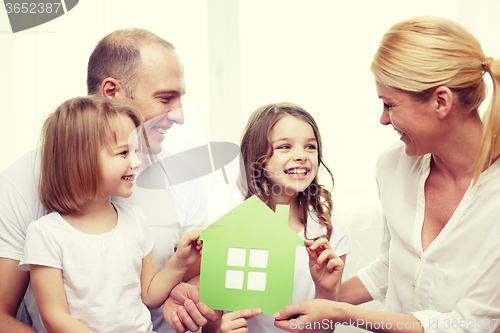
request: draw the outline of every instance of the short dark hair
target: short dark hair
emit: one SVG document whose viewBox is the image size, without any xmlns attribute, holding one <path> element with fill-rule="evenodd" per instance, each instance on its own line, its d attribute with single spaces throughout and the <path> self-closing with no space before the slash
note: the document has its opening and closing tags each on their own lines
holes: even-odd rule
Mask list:
<svg viewBox="0 0 500 333">
<path fill-rule="evenodd" d="M 98 94 L 100 86 L 104 79 L 110 77 L 119 81 L 122 85 L 128 97 L 133 98 L 136 81 L 142 65 L 140 50 L 142 46 L 154 43 L 165 47 L 170 50 L 175 51 L 174 45 L 151 32 L 144 29 L 120 29 L 111 33 L 99 41 L 89 59 L 87 78 L 87 89 L 89 95 Z"/>
</svg>

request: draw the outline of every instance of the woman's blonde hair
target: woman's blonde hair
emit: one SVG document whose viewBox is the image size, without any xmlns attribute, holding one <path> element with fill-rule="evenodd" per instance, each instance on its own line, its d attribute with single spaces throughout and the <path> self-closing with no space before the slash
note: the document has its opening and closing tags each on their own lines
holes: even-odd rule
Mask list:
<svg viewBox="0 0 500 333">
<path fill-rule="evenodd" d="M 274 209 L 275 203 L 272 199 L 271 189 L 265 175 L 265 165 L 273 153 L 270 135 L 271 129 L 283 116 L 290 115 L 296 117 L 306 122 L 312 127 L 318 146 L 318 165 L 324 167 L 330 176 L 333 185 L 333 175 L 323 160 L 322 153 L 322 141 L 317 124 L 308 112 L 296 104 L 283 102 L 283 103 L 270 104 L 259 107 L 250 117 L 241 140 L 240 148 L 242 160 L 240 164 L 240 170 L 238 182 L 238 186 L 245 199 L 256 195 L 270 207 Z M 330 239 L 332 233 L 331 214 L 333 205 L 330 192 L 318 183 L 317 174 L 310 185 L 303 191 L 298 193 L 299 218 L 304 227 L 304 234 L 307 238 L 307 219 L 309 211 L 316 212 L 320 223 L 326 227 L 326 238 Z"/>
<path fill-rule="evenodd" d="M 463 109 L 469 112 L 476 112 L 486 96 L 486 86 L 482 76 L 487 72 L 491 75 L 493 82 L 493 96 L 484 118 L 484 131 L 478 156 L 474 177 L 475 183 L 484 167 L 500 154 L 500 105 L 500 96 L 498 90 L 500 86 L 500 61 L 485 57 L 479 42 L 464 28 L 456 22 L 442 18 L 426 16 L 403 21 L 393 25 L 383 38 L 371 64 L 371 69 L 374 74 L 376 81 L 386 86 L 408 92 L 416 101 L 427 101 L 438 86 L 445 86 L 454 92 Z"/>
<path fill-rule="evenodd" d="M 39 189 L 40 201 L 48 212 L 55 211 L 61 213 L 81 212 L 82 205 L 88 201 L 94 199 L 101 187 L 101 174 L 99 164 L 100 151 L 105 147 L 109 148 L 109 143 L 117 141 L 114 122 L 119 115 L 129 117 L 137 127 L 142 127 L 142 116 L 132 108 L 102 97 L 89 96 L 70 99 L 62 104 L 48 117 L 43 126 L 41 140 L 41 167 Z"/>
</svg>

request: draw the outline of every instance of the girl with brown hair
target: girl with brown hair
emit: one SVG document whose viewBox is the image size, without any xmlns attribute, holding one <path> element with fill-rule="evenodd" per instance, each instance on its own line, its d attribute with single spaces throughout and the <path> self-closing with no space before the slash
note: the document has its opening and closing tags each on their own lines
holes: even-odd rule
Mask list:
<svg viewBox="0 0 500 333">
<path fill-rule="evenodd" d="M 325 252 L 319 259 L 315 251 L 305 251 L 296 258 L 293 299 L 294 303 L 323 296 L 323 289 L 315 288 L 314 281 L 332 284 L 331 280 L 325 281 L 325 276 L 337 282 L 341 279 L 346 256 L 351 250 L 347 229 L 337 220 L 331 216 L 333 206 L 330 192 L 319 181 L 318 170 L 322 165 L 333 185 L 333 175 L 322 159 L 322 141 L 317 124 L 310 114 L 300 106 L 292 103 L 278 103 L 265 105 L 257 109 L 249 119 L 241 141 L 240 175 L 238 185 L 245 200 L 255 194 L 273 210 L 277 204 L 290 205 L 288 225 L 310 246 L 316 240 L 315 244 Z M 231 332 L 247 326 L 250 332 L 280 332 L 274 325 L 273 315 L 260 315 L 259 309 L 248 309 L 225 314 L 221 321 L 220 332 Z M 326 269 L 331 274 L 325 274 Z"/>
</svg>

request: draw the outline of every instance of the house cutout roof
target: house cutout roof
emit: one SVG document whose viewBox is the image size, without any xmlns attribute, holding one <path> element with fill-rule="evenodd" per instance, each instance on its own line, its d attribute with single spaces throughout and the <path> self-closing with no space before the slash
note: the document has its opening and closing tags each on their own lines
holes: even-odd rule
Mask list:
<svg viewBox="0 0 500 333">
<path fill-rule="evenodd" d="M 289 206 L 277 205 L 275 213 L 255 195 L 243 202 L 204 230 L 200 235 L 199 239 L 203 240 L 200 280 L 200 300 L 213 309 L 231 311 L 258 307 L 266 314 L 274 314 L 284 306 L 292 304 L 295 255 L 297 246 L 304 246 L 304 242 L 288 225 Z"/>
</svg>

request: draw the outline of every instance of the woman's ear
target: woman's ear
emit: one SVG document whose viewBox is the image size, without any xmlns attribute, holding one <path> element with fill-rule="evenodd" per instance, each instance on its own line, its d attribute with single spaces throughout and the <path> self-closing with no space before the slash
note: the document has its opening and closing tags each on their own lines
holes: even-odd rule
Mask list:
<svg viewBox="0 0 500 333">
<path fill-rule="evenodd" d="M 100 95 L 103 97 L 114 99 L 118 99 L 122 98 L 126 96 L 125 93 L 124 89 L 118 80 L 109 77 L 109 78 L 104 79 L 101 84 L 100 91 Z"/>
<path fill-rule="evenodd" d="M 439 119 L 443 119 L 448 116 L 453 106 L 454 102 L 453 97 L 453 93 L 448 87 L 444 86 L 440 86 L 434 91 L 433 97 L 436 102 L 436 112 Z"/>
</svg>

